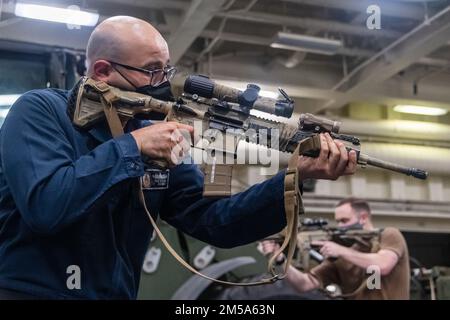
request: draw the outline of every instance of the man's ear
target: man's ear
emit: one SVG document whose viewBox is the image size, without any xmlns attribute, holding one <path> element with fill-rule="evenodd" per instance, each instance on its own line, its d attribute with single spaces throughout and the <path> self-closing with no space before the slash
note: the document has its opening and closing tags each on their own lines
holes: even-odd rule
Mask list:
<svg viewBox="0 0 450 320">
<path fill-rule="evenodd" d="M 100 80 L 105 82 L 109 82 L 107 81 L 110 77 L 111 72 L 112 74 L 113 69 L 111 63 L 105 60 L 96 60 L 93 66 L 93 76 L 94 76 L 96 80 Z"/>
<path fill-rule="evenodd" d="M 362 225 L 363 223 L 363 225 L 367 222 L 369 218 L 369 214 L 367 212 L 363 211 L 364 212 L 360 212 L 360 219 Z"/>
</svg>

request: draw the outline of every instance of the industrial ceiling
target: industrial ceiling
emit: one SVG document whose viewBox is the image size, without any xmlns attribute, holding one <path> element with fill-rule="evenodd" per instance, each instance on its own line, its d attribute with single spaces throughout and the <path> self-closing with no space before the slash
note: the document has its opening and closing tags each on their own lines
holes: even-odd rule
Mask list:
<svg viewBox="0 0 450 320">
<path fill-rule="evenodd" d="M 185 73 L 198 72 L 208 74 L 216 79 L 231 80 L 237 83 L 256 82 L 271 90 L 282 87 L 301 102 L 298 107 L 307 112 L 325 112 L 343 107 L 351 102 L 361 100 L 388 104 L 413 101 L 450 109 L 450 75 L 448 69 L 450 65 L 449 43 L 450 39 L 450 1 L 339 0 L 118 0 L 53 1 L 33 1 L 63 7 L 76 4 L 83 10 L 99 12 L 101 20 L 113 15 L 130 15 L 144 19 L 155 25 L 168 40 L 172 61 Z M 15 1 L 3 0 L 0 21 L 0 47 L 5 48 L 24 43 L 66 48 L 83 53 L 92 28 L 69 29 L 66 25 L 20 18 L 14 15 Z M 276 34 L 280 31 L 342 41 L 342 46 L 332 55 L 274 48 L 270 46 Z M 370 14 L 366 10 L 374 4 L 379 6 L 381 13 L 381 28 L 371 30 L 365 24 Z"/>
</svg>

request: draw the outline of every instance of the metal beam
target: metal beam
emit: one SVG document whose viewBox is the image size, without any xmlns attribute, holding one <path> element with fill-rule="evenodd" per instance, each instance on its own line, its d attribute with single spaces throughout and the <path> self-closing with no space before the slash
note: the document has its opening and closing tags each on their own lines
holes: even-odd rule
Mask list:
<svg viewBox="0 0 450 320">
<path fill-rule="evenodd" d="M 178 28 L 171 36 L 168 42 L 171 53 L 171 64 L 176 64 L 193 42 L 202 32 L 210 21 L 226 1 L 227 0 L 193 0 L 190 7 L 185 14 Z"/>
<path fill-rule="evenodd" d="M 367 100 L 380 103 L 384 103 L 389 105 L 400 104 L 420 104 L 450 109 L 450 92 L 444 80 L 440 85 L 435 82 L 424 82 L 420 84 L 417 94 L 413 92 L 412 83 L 409 81 L 399 81 L 396 79 L 391 79 L 372 87 L 371 92 L 361 92 L 359 95 L 363 101 Z"/>
<path fill-rule="evenodd" d="M 328 68 L 317 69 L 310 66 L 303 66 L 301 74 L 295 69 L 291 70 L 280 68 L 269 71 L 271 78 L 267 78 L 268 71 L 263 67 L 245 62 L 243 63 L 218 61 L 214 63 L 213 76 L 222 79 L 261 83 L 267 82 L 266 90 L 276 90 L 278 86 L 285 88 L 288 93 L 294 97 L 302 97 L 319 101 L 331 99 L 337 100 L 342 99 L 345 94 L 327 89 L 318 85 L 330 86 L 337 81 L 338 76 L 333 74 Z M 4 27 L 1 32 L 0 39 L 33 43 L 50 46 L 66 47 L 84 51 L 91 29 L 83 28 L 77 31 L 69 30 L 63 25 L 57 25 L 43 22 L 37 23 L 31 20 L 25 19 L 19 23 Z M 359 95 L 359 99 L 367 99 L 380 102 L 404 101 L 411 100 L 447 104 L 450 100 L 450 93 L 446 87 L 427 86 L 425 82 L 421 86 L 418 95 L 413 96 L 410 89 L 411 83 L 394 81 L 382 86 L 375 86 L 367 91 L 367 95 Z M 281 79 L 285 83 L 277 83 Z M 26 33 L 20 30 L 28 30 Z M 318 104 L 317 109 L 322 106 Z"/>
<path fill-rule="evenodd" d="M 220 34 L 216 31 L 208 30 L 204 30 L 200 36 L 205 38 L 212 39 L 219 37 L 218 39 L 233 42 L 250 44 L 263 46 L 267 47 L 271 44 L 272 40 L 268 38 L 258 36 L 246 35 L 234 33 L 220 33 Z M 370 50 L 353 47 L 354 48 L 344 47 L 338 50 L 337 53 L 338 54 L 346 56 L 353 56 L 369 58 L 376 54 L 376 52 Z M 443 67 L 450 66 L 450 60 L 431 58 L 427 57 L 423 57 L 419 59 L 414 63 L 436 67 Z"/>
<path fill-rule="evenodd" d="M 28 21 L 34 21 L 24 18 L 14 17 L 7 20 L 2 21 L 4 24 L 4 26 L 8 26 L 10 24 L 16 24 L 17 22 Z M 7 2 L 2 9 L 4 12 L 14 14 L 15 8 L 15 2 Z M 166 33 L 171 31 L 168 25 L 163 25 L 153 25 L 162 33 Z M 37 27 L 42 27 L 45 28 L 46 22 L 39 21 L 35 21 Z M 110 16 L 100 14 L 99 19 L 99 23 L 106 19 L 110 17 Z M 54 24 L 50 24 L 54 26 L 57 31 L 64 24 Z M 95 12 L 96 10 L 92 8 L 83 8 L 90 11 Z M 29 30 L 27 29 L 22 29 L 27 31 L 23 33 L 27 33 Z M 116 1 L 118 3 L 122 3 L 124 2 Z M 20 29 L 20 25 L 16 27 Z M 64 39 L 63 42 L 64 42 L 68 39 Z M 87 29 L 84 26 L 83 29 Z M 159 1 L 162 3 L 163 1 Z M 40 26 L 37 24 L 41 24 Z M 26 34 L 24 35 L 26 38 Z M 33 42 L 35 41 L 30 41 Z"/>
<path fill-rule="evenodd" d="M 267 91 L 277 92 L 279 87 L 283 88 L 291 97 L 304 98 L 319 100 L 326 98 L 336 98 L 340 96 L 340 94 L 336 92 L 330 92 L 329 90 L 316 88 L 312 87 L 293 85 L 278 84 L 278 85 L 271 84 L 267 84 L 256 82 L 260 85 Z M 218 81 L 222 84 L 234 87 L 240 87 L 245 88 L 248 83 L 255 82 L 248 80 L 250 81 L 225 80 L 219 77 Z"/>
<path fill-rule="evenodd" d="M 390 83 L 390 85 L 378 86 L 368 93 L 355 96 L 356 100 L 388 105 L 405 104 L 421 104 L 444 108 L 450 110 L 450 94 L 446 87 L 435 88 L 431 87 L 424 88 L 420 94 L 414 95 L 407 90 L 410 83 Z M 321 106 L 319 101 L 327 99 L 339 99 L 343 94 L 338 92 L 302 85 L 285 83 L 281 84 L 266 84 L 260 79 L 252 79 L 255 77 L 247 77 L 240 80 L 225 80 L 217 71 L 213 76 L 219 80 L 221 84 L 243 88 L 249 83 L 254 82 L 260 84 L 266 90 L 276 92 L 278 87 L 282 87 L 292 98 L 305 98 L 309 100 L 302 100 L 298 105 L 298 110 L 296 107 L 296 112 L 317 112 Z"/>
<path fill-rule="evenodd" d="M 49 22 L 36 22 L 35 20 L 27 19 L 23 19 L 23 20 L 14 24 L 5 26 L 1 29 L 0 36 L 0 40 L 5 40 L 50 46 L 61 47 L 84 51 L 86 48 L 87 41 L 93 28 L 83 27 L 79 30 L 70 30 L 63 24 L 57 24 Z"/>
<path fill-rule="evenodd" d="M 425 57 L 421 57 L 417 62 L 417 63 L 430 66 L 441 68 L 450 66 L 450 61 L 443 59 L 433 58 Z"/>
<path fill-rule="evenodd" d="M 317 95 L 306 96 L 324 100 L 329 99 L 330 95 L 323 96 L 324 91 L 332 92 L 329 88 L 331 84 L 341 77 L 339 66 L 334 68 L 322 63 L 313 65 L 305 63 L 301 67 L 301 69 L 288 69 L 276 64 L 267 64 L 267 61 L 262 54 L 255 55 L 251 51 L 246 55 L 232 55 L 228 58 L 223 56 L 219 57 L 215 56 L 212 63 L 211 74 L 212 77 L 219 77 L 225 80 L 235 80 L 248 81 L 275 86 L 307 87 L 320 90 Z M 203 60 L 198 66 L 200 71 L 207 70 L 208 62 Z M 340 96 L 339 91 L 335 95 Z M 331 98 L 336 96 L 332 93 Z"/>
<path fill-rule="evenodd" d="M 248 83 L 256 83 L 261 85 L 264 90 L 277 91 L 277 87 L 282 87 L 291 97 L 309 99 L 306 106 L 309 112 L 318 112 L 326 100 L 338 100 L 346 97 L 346 93 L 329 90 L 329 84 L 339 78 L 339 68 L 333 72 L 329 67 L 303 64 L 300 72 L 296 69 L 287 69 L 275 66 L 268 69 L 266 65 L 258 65 L 258 57 L 232 57 L 232 60 L 214 60 L 211 76 L 215 79 L 226 80 L 228 84 L 234 84 L 234 86 L 244 87 Z M 422 82 L 417 94 L 413 94 L 411 81 L 405 80 L 392 79 L 382 83 L 371 85 L 370 89 L 355 93 L 351 99 L 355 101 L 365 101 L 389 105 L 402 103 L 407 104 L 416 103 L 450 109 L 450 92 L 445 84 L 439 85 L 430 82 Z M 305 103 L 298 104 L 300 109 L 304 113 Z M 270 73 L 270 78 L 266 77 Z"/>
<path fill-rule="evenodd" d="M 0 21 L 0 28 L 6 27 L 10 25 L 15 24 L 22 21 L 23 19 L 19 17 L 14 17 L 4 20 Z"/>
<path fill-rule="evenodd" d="M 338 108 L 353 100 L 354 96 L 362 92 L 370 91 L 374 85 L 390 78 L 402 70 L 446 44 L 450 39 L 450 5 L 443 10 L 394 42 L 376 55 L 366 61 L 356 68 L 333 87 L 332 90 L 339 91 L 345 93 L 340 99 L 330 101 L 323 106 L 320 111 L 324 111 L 325 109 Z"/>
<path fill-rule="evenodd" d="M 389 1 L 371 0 L 281 0 L 288 2 L 333 8 L 361 12 L 366 12 L 367 7 L 372 4 L 378 4 L 381 9 L 382 15 L 395 17 L 399 17 L 420 20 L 424 18 L 425 13 L 422 6 L 415 4 L 407 4 Z M 184 11 L 189 8 L 189 2 L 178 0 L 132 0 L 128 1 L 120 0 L 95 0 L 95 2 L 102 3 L 109 3 L 124 4 L 135 7 L 155 9 L 170 9 Z"/>
<path fill-rule="evenodd" d="M 164 11 L 164 16 L 165 22 L 170 30 L 171 33 L 173 33 L 177 28 L 180 21 L 180 15 L 178 14 L 174 14 L 174 12 L 168 11 Z"/>
<path fill-rule="evenodd" d="M 57 24 L 49 22 L 30 20 L 32 19 L 21 19 L 20 21 L 16 21 L 3 25 L 0 34 L 0 40 L 4 40 L 51 46 L 62 47 L 84 51 L 86 48 L 87 42 L 93 29 L 89 27 L 81 27 L 81 29 L 76 31 L 68 29 L 65 24 Z M 156 27 L 160 32 L 165 33 L 170 30 L 167 25 L 157 25 Z"/>
<path fill-rule="evenodd" d="M 392 1 L 368 0 L 282 0 L 282 1 L 300 4 L 305 4 L 330 8 L 340 9 L 358 12 L 365 12 L 369 5 L 379 5 L 383 16 L 399 17 L 404 18 L 420 20 L 424 20 L 425 13 L 422 5 L 407 3 L 409 4 Z"/>
<path fill-rule="evenodd" d="M 296 27 L 302 28 L 314 31 L 322 31 L 337 32 L 354 35 L 371 37 L 398 38 L 402 34 L 396 31 L 383 29 L 384 30 L 371 30 L 365 26 L 349 25 L 351 24 L 334 21 L 309 18 L 300 18 L 292 16 L 279 15 L 260 12 L 251 12 L 234 11 L 230 12 L 218 13 L 217 16 L 233 19 L 281 26 Z"/>
<path fill-rule="evenodd" d="M 217 37 L 221 40 L 224 40 L 232 42 L 243 43 L 258 45 L 268 47 L 272 43 L 272 39 L 264 37 L 247 35 L 232 33 L 219 33 L 215 31 L 206 30 L 201 33 L 201 37 L 212 39 Z M 372 56 L 375 52 L 370 50 L 355 48 L 351 48 L 341 47 L 336 53 L 339 54 L 349 56 L 357 56 L 368 57 Z"/>
<path fill-rule="evenodd" d="M 288 17 L 281 15 L 253 12 L 249 12 L 243 11 L 226 12 L 222 12 L 217 15 L 221 17 L 228 16 L 233 19 L 257 22 L 271 24 L 296 27 L 306 28 L 317 31 L 336 31 L 349 34 L 365 36 L 376 36 L 390 38 L 396 38 L 400 36 L 400 32 L 389 30 L 382 30 L 382 32 L 377 32 L 373 30 L 368 30 L 365 25 L 352 25 L 345 23 L 333 21 L 308 18 Z M 374 2 L 371 0 L 308 0 L 292 0 L 292 2 L 322 5 L 328 7 L 345 9 L 365 12 L 369 2 Z M 128 6 L 134 6 L 143 8 L 158 9 L 174 9 L 184 11 L 189 10 L 189 3 L 177 0 L 134 0 L 126 2 Z M 382 2 L 382 14 L 405 17 L 423 18 L 424 12 L 419 7 L 421 6 Z M 123 0 L 95 0 L 99 2 L 110 2 L 123 4 Z M 215 2 L 213 0 L 204 2 Z"/>
</svg>

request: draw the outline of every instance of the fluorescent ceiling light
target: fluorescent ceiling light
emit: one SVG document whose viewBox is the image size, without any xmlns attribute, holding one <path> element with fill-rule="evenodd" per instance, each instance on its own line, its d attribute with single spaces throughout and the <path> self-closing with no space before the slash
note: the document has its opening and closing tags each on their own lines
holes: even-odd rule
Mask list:
<svg viewBox="0 0 450 320">
<path fill-rule="evenodd" d="M 343 45 L 342 41 L 303 35 L 289 33 L 283 32 L 278 32 L 271 46 L 271 47 L 276 48 L 292 50 L 297 51 L 302 51 L 315 53 L 327 55 L 334 55 Z"/>
<path fill-rule="evenodd" d="M 394 111 L 404 113 L 417 114 L 422 115 L 439 116 L 444 115 L 449 111 L 447 110 L 442 108 L 430 107 L 426 106 L 408 105 L 396 105 L 393 109 Z"/>
<path fill-rule="evenodd" d="M 247 85 L 243 82 L 232 81 L 222 80 L 215 80 L 215 82 L 226 86 L 229 86 L 241 91 L 245 91 Z M 264 97 L 275 99 L 278 99 L 279 95 L 279 93 L 274 91 L 266 90 L 260 90 L 259 92 L 259 96 Z M 253 82 L 249 82 L 247 83 L 251 83 Z M 261 87 L 260 85 L 257 86 Z"/>
<path fill-rule="evenodd" d="M 6 95 L 0 95 L 0 106 L 10 106 L 22 95 L 18 94 L 10 94 Z"/>
<path fill-rule="evenodd" d="M 60 8 L 48 6 L 21 3 L 17 3 L 15 9 L 15 14 L 16 16 L 47 21 L 63 23 L 74 25 L 92 26 L 96 25 L 99 19 L 99 14 L 78 10 Z"/>
<path fill-rule="evenodd" d="M 10 109 L 9 108 L 7 109 L 0 109 L 0 118 L 6 118 L 7 115 Z"/>
</svg>

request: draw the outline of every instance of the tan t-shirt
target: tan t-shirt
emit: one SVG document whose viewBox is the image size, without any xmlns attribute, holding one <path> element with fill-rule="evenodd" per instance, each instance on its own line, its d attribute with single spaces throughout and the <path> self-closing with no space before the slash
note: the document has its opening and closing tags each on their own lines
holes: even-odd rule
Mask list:
<svg viewBox="0 0 450 320">
<path fill-rule="evenodd" d="M 391 250 L 400 258 L 397 263 L 388 275 L 381 276 L 380 287 L 379 289 L 374 288 L 370 289 L 366 286 L 363 290 L 348 299 L 366 299 L 370 300 L 381 299 L 409 299 L 410 274 L 408 249 L 404 238 L 399 230 L 395 228 L 389 227 L 381 231 L 380 244 L 380 249 Z M 366 273 L 366 270 L 340 258 L 334 261 L 326 260 L 309 272 L 318 279 L 322 287 L 326 286 L 333 283 L 339 285 L 343 294 L 348 294 L 353 292 L 374 273 L 372 272 Z M 359 251 L 363 251 L 359 246 L 353 246 L 353 248 Z M 373 284 L 375 282 L 369 281 Z"/>
</svg>

